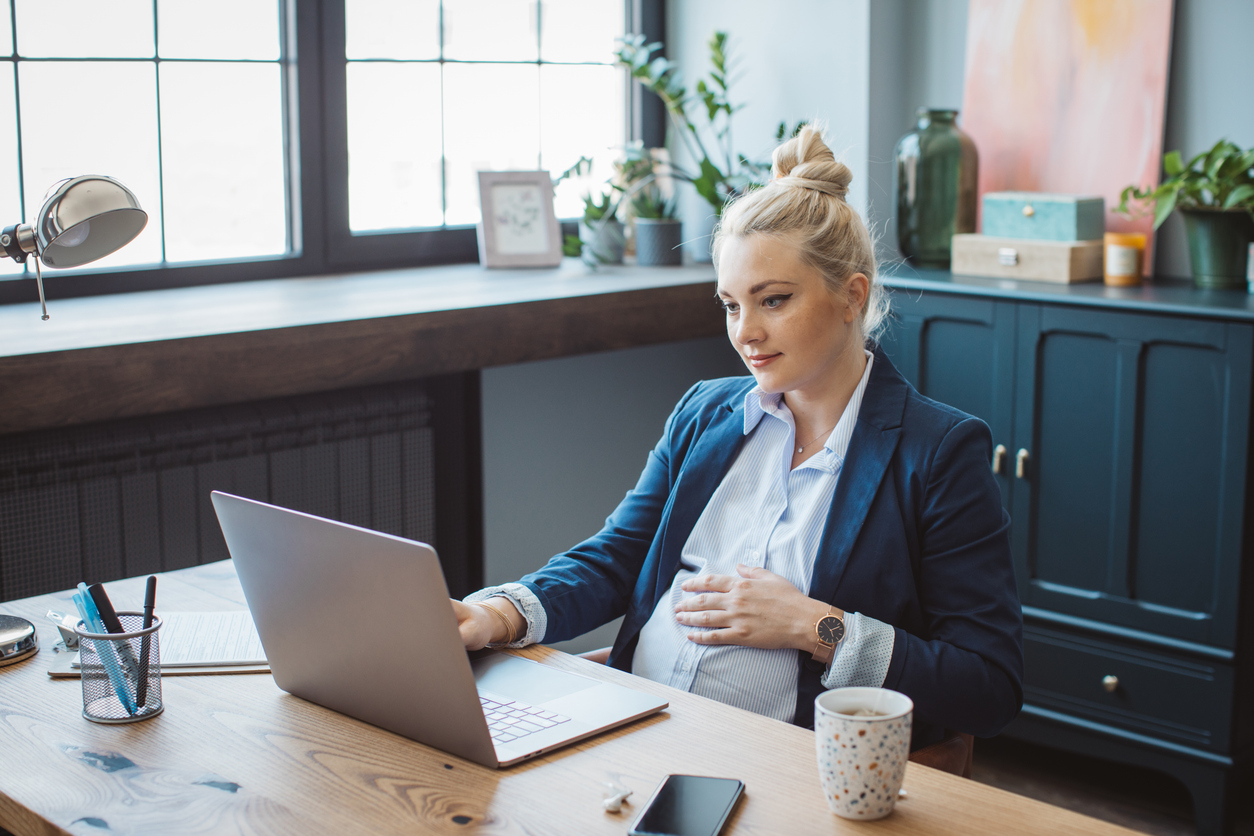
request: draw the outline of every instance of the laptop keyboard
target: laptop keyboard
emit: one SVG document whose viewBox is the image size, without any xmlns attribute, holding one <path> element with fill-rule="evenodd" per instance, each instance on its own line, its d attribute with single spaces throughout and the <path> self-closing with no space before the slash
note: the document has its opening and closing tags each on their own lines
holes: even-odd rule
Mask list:
<svg viewBox="0 0 1254 836">
<path fill-rule="evenodd" d="M 509 742 L 533 733 L 570 721 L 568 717 L 516 701 L 497 701 L 481 696 L 480 699 L 493 741 L 499 743 Z"/>
</svg>

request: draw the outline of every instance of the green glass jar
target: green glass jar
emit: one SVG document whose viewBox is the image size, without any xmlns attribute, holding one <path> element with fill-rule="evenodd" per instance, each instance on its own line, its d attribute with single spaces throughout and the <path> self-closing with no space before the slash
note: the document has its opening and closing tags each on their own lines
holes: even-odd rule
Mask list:
<svg viewBox="0 0 1254 836">
<path fill-rule="evenodd" d="M 900 251 L 911 262 L 922 266 L 949 268 L 953 234 L 975 232 L 978 173 L 978 155 L 973 141 L 956 126 L 957 110 L 919 108 L 917 127 L 898 141 L 895 152 L 895 176 L 897 237 Z"/>
</svg>

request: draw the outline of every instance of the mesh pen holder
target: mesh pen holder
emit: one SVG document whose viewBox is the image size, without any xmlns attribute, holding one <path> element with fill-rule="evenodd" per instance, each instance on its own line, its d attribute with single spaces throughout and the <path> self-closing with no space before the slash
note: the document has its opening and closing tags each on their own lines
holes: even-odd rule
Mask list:
<svg viewBox="0 0 1254 836">
<path fill-rule="evenodd" d="M 99 634 L 86 631 L 84 622 L 79 621 L 75 629 L 80 641 L 80 665 L 83 700 L 83 717 L 90 721 L 107 724 L 130 723 L 155 717 L 163 711 L 158 631 L 162 623 L 160 618 L 154 616 L 152 625 L 145 630 L 143 614 L 138 612 L 119 612 L 118 617 L 125 632 Z"/>
</svg>

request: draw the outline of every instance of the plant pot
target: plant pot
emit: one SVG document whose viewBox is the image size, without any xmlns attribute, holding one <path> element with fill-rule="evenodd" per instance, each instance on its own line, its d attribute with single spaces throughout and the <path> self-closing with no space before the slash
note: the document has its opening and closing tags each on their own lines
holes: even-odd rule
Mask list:
<svg viewBox="0 0 1254 836">
<path fill-rule="evenodd" d="M 1219 210 L 1200 208 L 1180 208 L 1187 234 L 1190 259 L 1195 286 L 1206 289 L 1246 289 L 1250 242 L 1254 242 L 1254 221 L 1245 210 Z"/>
<path fill-rule="evenodd" d="M 597 262 L 607 264 L 621 264 L 623 260 L 623 253 L 625 241 L 625 226 L 615 218 L 605 221 L 599 220 L 589 223 L 583 220 L 579 221 L 579 236 L 586 254 L 596 259 Z"/>
<path fill-rule="evenodd" d="M 682 263 L 681 245 L 682 241 L 680 220 L 674 219 L 650 219 L 636 218 L 635 223 L 637 263 L 641 266 L 676 266 Z"/>
</svg>

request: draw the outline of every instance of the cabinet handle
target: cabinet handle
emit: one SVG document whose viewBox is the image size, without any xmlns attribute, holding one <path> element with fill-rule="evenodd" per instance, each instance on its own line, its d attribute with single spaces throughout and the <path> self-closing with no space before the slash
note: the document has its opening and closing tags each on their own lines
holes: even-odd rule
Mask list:
<svg viewBox="0 0 1254 836">
<path fill-rule="evenodd" d="M 992 462 L 992 472 L 998 475 L 1002 474 L 1003 468 L 1003 463 L 1007 453 L 1007 449 L 1004 444 L 999 444 L 994 448 Z"/>
<path fill-rule="evenodd" d="M 1102 680 L 1102 685 L 1105 691 L 1109 693 L 1113 693 L 1119 688 L 1119 680 L 1117 676 L 1113 675 L 1106 675 Z"/>
<path fill-rule="evenodd" d="M 1027 469 L 1030 456 L 1029 451 L 1021 447 L 1016 456 L 1016 477 L 1020 479 L 1026 479 Z"/>
</svg>

